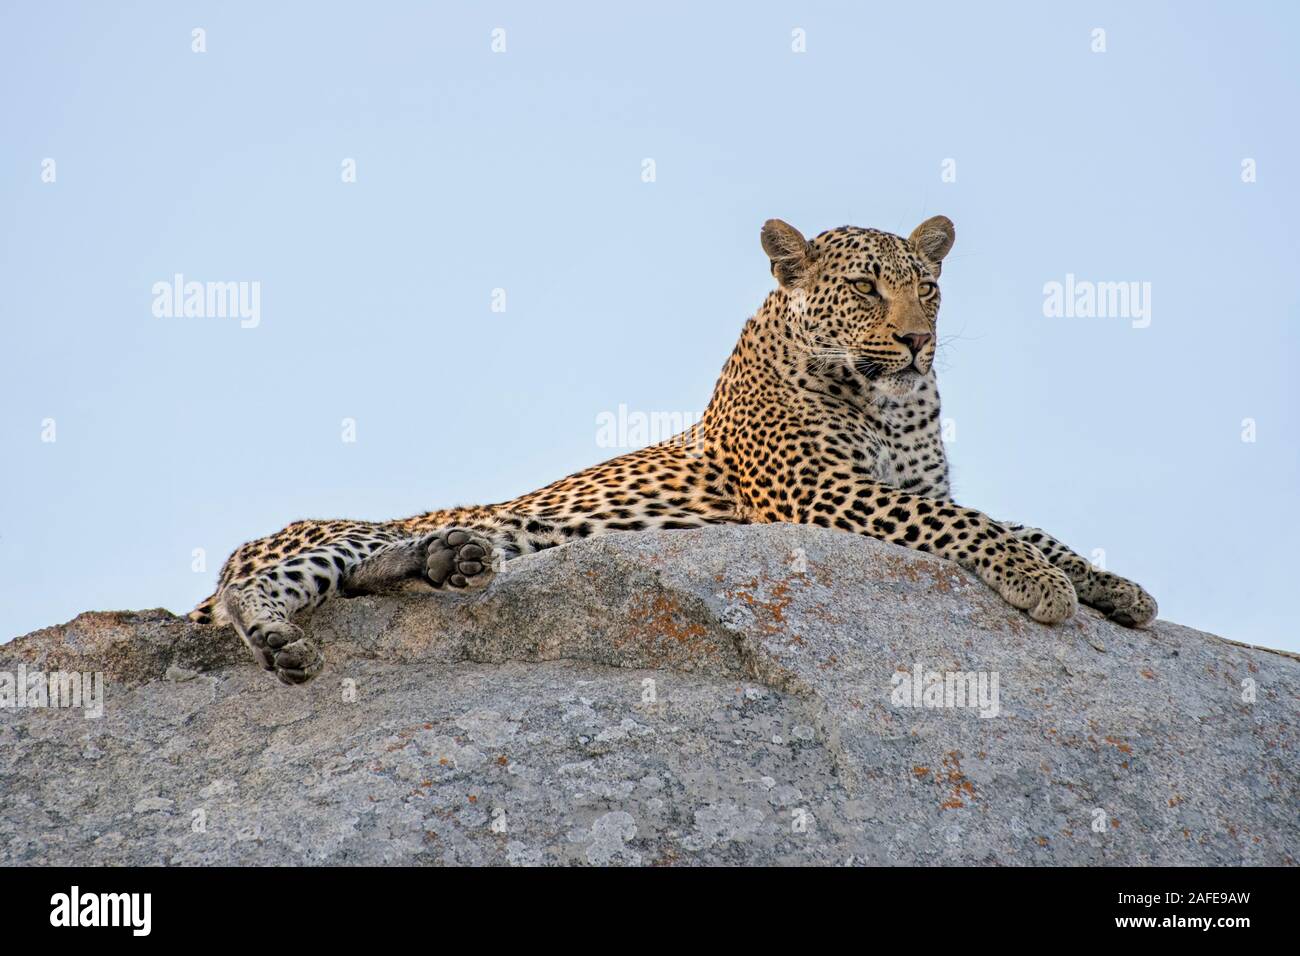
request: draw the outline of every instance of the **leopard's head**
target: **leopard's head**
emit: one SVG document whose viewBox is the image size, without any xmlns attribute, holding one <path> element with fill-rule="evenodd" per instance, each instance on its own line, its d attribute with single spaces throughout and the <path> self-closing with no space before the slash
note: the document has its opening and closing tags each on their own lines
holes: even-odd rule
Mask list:
<svg viewBox="0 0 1300 956">
<path fill-rule="evenodd" d="M 811 356 L 813 367 L 839 378 L 857 377 L 890 397 L 903 397 L 912 392 L 932 368 L 936 344 L 936 323 L 940 302 L 938 282 L 942 262 L 956 240 L 953 223 L 944 216 L 934 216 L 917 227 L 907 239 L 878 230 L 847 226 L 828 230 L 808 242 L 797 229 L 778 219 L 769 220 L 762 228 L 761 241 L 785 297 L 786 312 L 794 340 Z"/>
</svg>

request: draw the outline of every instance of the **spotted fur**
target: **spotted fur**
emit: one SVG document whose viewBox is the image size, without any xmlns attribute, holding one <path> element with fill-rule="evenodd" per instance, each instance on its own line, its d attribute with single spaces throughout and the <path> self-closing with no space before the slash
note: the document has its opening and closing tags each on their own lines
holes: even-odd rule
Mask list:
<svg viewBox="0 0 1300 956">
<path fill-rule="evenodd" d="M 940 215 L 924 222 L 907 239 L 872 229 L 841 226 L 809 240 L 779 219 L 765 223 L 760 238 L 778 285 L 744 327 L 700 422 L 673 439 L 614 458 L 502 504 L 441 510 L 389 522 L 301 521 L 237 549 L 221 571 L 218 590 L 189 615 L 195 621 L 234 624 L 260 663 L 286 683 L 304 683 L 320 671 L 324 658 L 291 617 L 336 593 L 367 593 L 415 577 L 440 590 L 473 590 L 487 585 L 499 561 L 609 532 L 691 528 L 720 523 L 799 522 L 873 537 L 950 559 L 973 571 L 1010 603 L 1044 624 L 1065 620 L 1080 600 L 1133 627 L 1154 619 L 1157 603 L 1137 584 L 1100 570 L 1040 530 L 1000 521 L 950 500 L 934 361 L 941 264 L 955 240 L 953 224 Z"/>
</svg>

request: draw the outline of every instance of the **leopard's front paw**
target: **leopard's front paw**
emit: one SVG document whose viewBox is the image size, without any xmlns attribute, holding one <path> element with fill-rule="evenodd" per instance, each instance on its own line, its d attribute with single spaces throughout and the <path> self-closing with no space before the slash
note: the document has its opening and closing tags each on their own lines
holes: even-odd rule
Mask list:
<svg viewBox="0 0 1300 956">
<path fill-rule="evenodd" d="M 981 576 L 1010 604 L 1029 613 L 1030 618 L 1045 624 L 1057 624 L 1071 617 L 1077 608 L 1078 598 L 1073 584 L 1066 574 L 1046 561 L 1038 552 L 1018 542 L 1010 542 L 1006 547 L 995 552 L 989 567 L 977 566 Z"/>
<path fill-rule="evenodd" d="M 301 627 L 284 620 L 254 621 L 247 629 L 247 641 L 257 661 L 265 670 L 272 671 L 282 683 L 292 685 L 306 683 L 319 674 L 324 664 L 324 658 L 316 644 L 305 638 Z"/>
<path fill-rule="evenodd" d="M 1033 575 L 1033 581 L 1038 593 L 1038 601 L 1029 611 L 1031 618 L 1042 623 L 1051 624 L 1059 623 L 1071 617 L 1077 609 L 1078 599 L 1074 586 L 1066 575 L 1058 569 L 1049 565 L 1036 569 L 1037 573 Z"/>
<path fill-rule="evenodd" d="M 315 643 L 303 637 L 273 651 L 273 663 L 276 676 L 283 683 L 289 685 L 303 684 L 311 680 L 320 673 L 324 665 L 324 657 Z"/>
<path fill-rule="evenodd" d="M 437 590 L 449 589 L 476 590 L 485 587 L 495 575 L 491 542 L 478 533 L 462 528 L 451 528 L 432 535 L 426 540 L 427 554 L 425 569 L 426 578 Z"/>
<path fill-rule="evenodd" d="M 1158 607 L 1155 598 L 1134 582 L 1107 571 L 1091 569 L 1087 579 L 1079 588 L 1080 599 L 1086 604 L 1100 611 L 1116 622 L 1128 627 L 1144 627 L 1157 617 Z"/>
</svg>

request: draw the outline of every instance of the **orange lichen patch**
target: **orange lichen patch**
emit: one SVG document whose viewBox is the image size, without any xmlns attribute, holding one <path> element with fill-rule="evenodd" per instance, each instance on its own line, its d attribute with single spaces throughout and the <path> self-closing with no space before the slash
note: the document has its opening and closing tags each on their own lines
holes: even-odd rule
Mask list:
<svg viewBox="0 0 1300 956">
<path fill-rule="evenodd" d="M 697 623 L 681 624 L 678 619 L 683 613 L 676 599 L 660 594 L 652 600 L 648 623 L 660 633 L 683 645 L 694 638 L 704 637 L 705 628 Z"/>
<path fill-rule="evenodd" d="M 1113 818 L 1111 821 L 1112 828 L 1119 828 L 1121 822 L 1117 818 Z"/>
<path fill-rule="evenodd" d="M 680 658 L 684 651 L 689 657 L 712 656 L 718 650 L 707 641 L 708 632 L 701 623 L 691 621 L 677 598 L 663 593 L 650 597 L 638 596 L 628 609 L 629 637 L 649 658 L 647 663 L 654 666 L 663 665 Z M 627 642 L 628 638 L 611 637 L 611 641 L 617 648 Z"/>
<path fill-rule="evenodd" d="M 439 757 L 439 765 L 443 766 L 447 766 L 450 762 L 447 757 Z"/>
<path fill-rule="evenodd" d="M 1178 805 L 1182 802 L 1182 797 L 1176 794 L 1168 800 L 1168 804 L 1170 807 L 1174 807 Z"/>
<path fill-rule="evenodd" d="M 1156 674 L 1148 667 L 1144 668 L 1140 671 L 1141 676 L 1149 680 L 1156 680 Z"/>
<path fill-rule="evenodd" d="M 905 561 L 893 554 L 881 554 L 881 563 L 885 565 L 893 577 L 905 579 L 911 583 L 918 583 L 921 579 L 921 562 L 910 559 Z"/>
<path fill-rule="evenodd" d="M 477 803 L 478 799 L 477 795 L 471 794 L 468 797 L 468 801 L 473 804 L 473 803 Z"/>
<path fill-rule="evenodd" d="M 1040 847 L 1044 847 L 1048 846 L 1049 842 L 1048 838 L 1042 836 L 1036 837 L 1036 841 Z"/>
<path fill-rule="evenodd" d="M 1105 742 L 1115 747 L 1121 752 L 1125 754 L 1132 754 L 1132 747 L 1113 736 L 1105 736 Z"/>
<path fill-rule="evenodd" d="M 506 755 L 500 755 L 497 759 L 498 765 L 503 766 L 508 766 L 509 761 Z"/>
<path fill-rule="evenodd" d="M 941 769 L 934 771 L 928 766 L 916 765 L 911 768 L 912 776 L 919 781 L 931 781 L 936 785 L 948 791 L 939 804 L 940 811 L 965 807 L 968 800 L 973 800 L 977 796 L 974 786 L 961 771 L 960 766 L 961 753 L 953 750 L 943 757 Z"/>
<path fill-rule="evenodd" d="M 951 751 L 942 760 L 944 770 L 936 775 L 936 781 L 942 782 L 951 788 L 950 797 L 940 805 L 940 809 L 950 809 L 965 806 L 964 798 L 975 799 L 976 795 L 975 788 L 971 782 L 961 771 L 960 763 L 961 755 L 958 751 Z"/>
<path fill-rule="evenodd" d="M 749 591 L 741 590 L 727 592 L 727 597 L 732 600 L 740 599 L 754 612 L 756 622 L 765 634 L 776 634 L 784 631 L 786 625 L 784 611 L 793 601 L 788 580 L 770 584 L 767 589 L 771 597 L 767 599 L 761 599 Z M 759 580 L 753 579 L 748 586 L 756 592 L 759 588 Z"/>
</svg>

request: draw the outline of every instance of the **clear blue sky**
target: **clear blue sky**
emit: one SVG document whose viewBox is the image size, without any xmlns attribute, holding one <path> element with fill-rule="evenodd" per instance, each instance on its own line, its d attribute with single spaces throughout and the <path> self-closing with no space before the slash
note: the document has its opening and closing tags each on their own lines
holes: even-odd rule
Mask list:
<svg viewBox="0 0 1300 956">
<path fill-rule="evenodd" d="M 207 593 L 231 548 L 301 517 L 393 518 L 437 506 L 508 498 L 617 452 L 597 443 L 597 415 L 618 410 L 699 413 L 740 327 L 771 286 L 758 226 L 775 215 L 812 234 L 846 222 L 904 232 L 935 212 L 955 220 L 959 240 L 943 272 L 941 379 L 958 500 L 995 515 L 1039 525 L 1154 592 L 1164 617 L 1249 642 L 1296 649 L 1298 328 L 1297 5 L 1293 3 L 734 3 L 726 13 L 695 2 L 635 5 L 223 3 L 12 3 L 0 8 L 0 481 L 0 639 L 66 620 L 84 609 L 167 607 L 183 613 Z M 156 318 L 151 287 L 179 273 L 192 280 L 260 282 L 260 325 L 243 329 L 234 318 Z M 1151 325 L 1136 329 L 1128 318 L 1045 317 L 1043 286 L 1066 278 L 1151 283 Z M 206 30 L 206 53 L 192 52 L 192 29 Z M 343 418 L 356 420 L 356 442 L 341 441 Z M 506 53 L 492 52 L 493 29 L 505 29 Z M 191 571 L 195 548 L 206 549 L 207 571 Z M 794 29 L 806 31 L 806 53 L 792 52 Z M 506 290 L 506 311 L 492 311 L 493 289 Z M 1245 158 L 1254 159 L 1257 182 L 1241 181 Z M 1243 419 L 1255 420 L 1256 441 L 1242 442 Z"/>
</svg>

